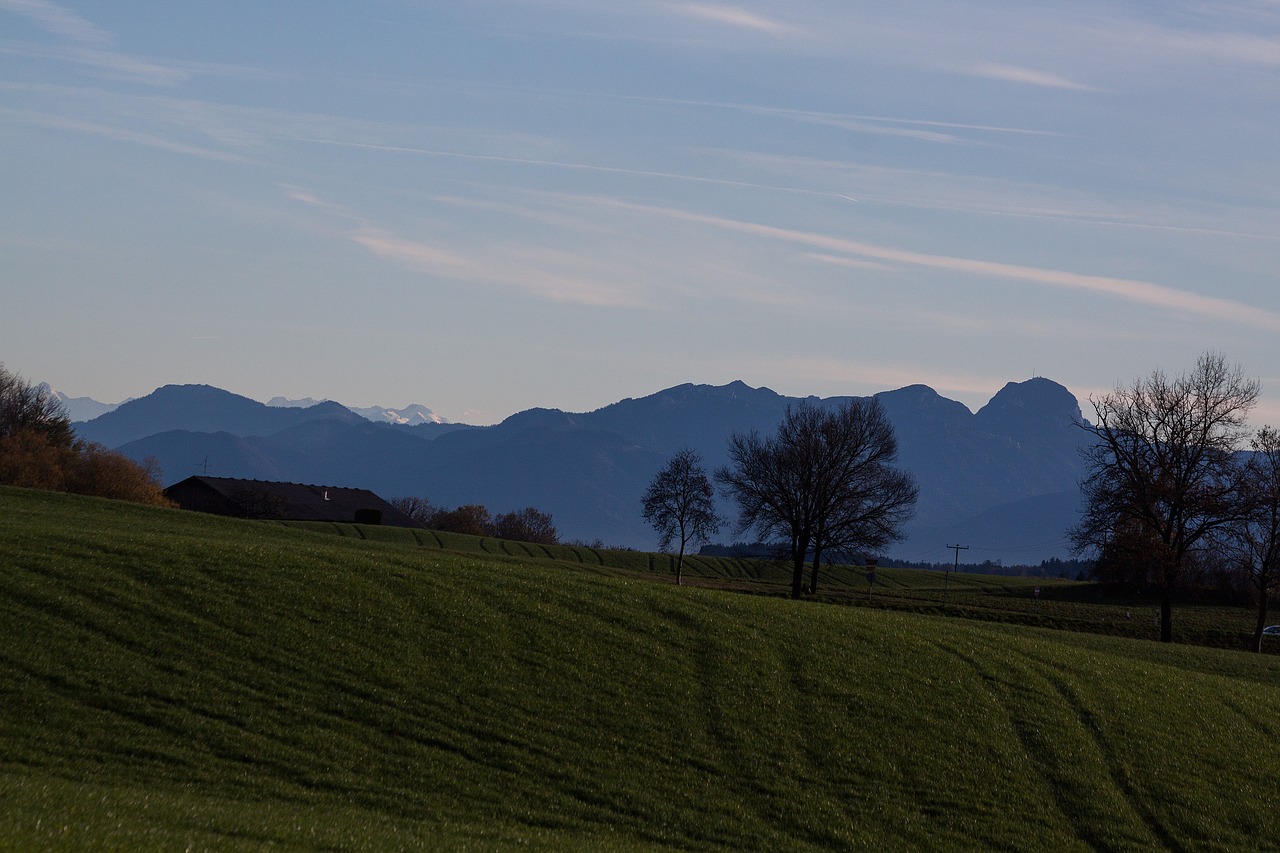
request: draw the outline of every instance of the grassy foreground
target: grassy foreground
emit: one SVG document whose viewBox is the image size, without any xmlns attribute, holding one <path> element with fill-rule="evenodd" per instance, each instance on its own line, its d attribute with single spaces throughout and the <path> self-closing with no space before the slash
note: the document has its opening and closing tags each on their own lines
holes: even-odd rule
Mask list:
<svg viewBox="0 0 1280 853">
<path fill-rule="evenodd" d="M 1094 584 L 1058 579 L 880 567 L 875 572 L 874 585 L 869 585 L 866 566 L 823 566 L 818 596 L 809 598 L 823 603 L 864 607 L 1153 640 L 1159 638 L 1159 602 L 1153 594 L 1144 599 L 1115 594 L 1106 595 Z M 614 570 L 615 575 L 674 582 L 675 555 L 570 545 L 538 545 L 444 532 L 326 522 L 279 522 L 284 525 L 345 538 L 364 539 L 474 555 L 560 561 L 578 568 Z M 684 575 L 686 584 L 760 595 L 790 597 L 793 570 L 787 561 L 685 556 Z M 1174 642 L 1238 650 L 1251 650 L 1256 616 L 1252 607 L 1181 603 L 1175 605 Z M 1280 654 L 1279 642 L 1263 644 L 1265 653 Z"/>
<path fill-rule="evenodd" d="M 473 555 L 59 495 L 0 489 L 0 846 L 16 848 L 242 848 L 488 849 L 513 847 L 598 849 L 1275 849 L 1280 840 L 1280 658 L 782 600 L 644 582 L 586 562 Z"/>
</svg>

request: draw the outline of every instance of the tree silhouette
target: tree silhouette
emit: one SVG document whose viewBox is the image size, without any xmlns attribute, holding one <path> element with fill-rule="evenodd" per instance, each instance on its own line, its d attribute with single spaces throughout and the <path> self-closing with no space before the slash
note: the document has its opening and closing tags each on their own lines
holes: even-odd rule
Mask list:
<svg viewBox="0 0 1280 853">
<path fill-rule="evenodd" d="M 763 438 L 756 432 L 731 436 L 729 450 L 731 464 L 715 474 L 724 489 L 739 505 L 738 533 L 754 529 L 761 540 L 782 539 L 793 564 L 792 598 L 801 597 L 806 559 L 813 554 L 813 577 L 810 588 L 816 590 L 818 569 L 823 551 L 834 548 L 874 550 L 900 538 L 901 527 L 912 514 L 919 490 L 909 474 L 891 467 L 897 456 L 897 441 L 891 424 L 877 400 L 852 400 L 831 411 L 806 402 L 788 408 L 775 436 Z"/>
<path fill-rule="evenodd" d="M 1097 414 L 1095 425 L 1082 424 L 1098 441 L 1084 451 L 1087 471 L 1083 486 L 1085 508 L 1080 522 L 1069 531 L 1077 552 L 1103 549 L 1117 533 L 1148 544 L 1154 579 L 1161 591 L 1161 642 L 1172 642 L 1172 595 L 1192 554 L 1215 531 L 1242 518 L 1247 508 L 1240 467 L 1234 458 L 1246 433 L 1245 418 L 1259 395 L 1259 382 L 1246 379 L 1238 368 L 1229 367 L 1221 354 L 1205 353 L 1190 372 L 1171 379 L 1160 370 L 1091 401 Z"/>
<path fill-rule="evenodd" d="M 1257 594 L 1257 610 L 1253 643 L 1254 652 L 1261 652 L 1271 596 L 1280 586 L 1280 431 L 1267 425 L 1251 440 L 1251 450 L 1243 469 L 1243 484 L 1248 500 L 1248 511 L 1238 520 L 1226 528 L 1223 544 L 1231 562 L 1243 570 Z"/>
<path fill-rule="evenodd" d="M 679 545 L 676 566 L 676 585 L 682 584 L 682 562 L 688 543 L 705 539 L 719 531 L 722 521 L 715 511 L 713 490 L 702 464 L 701 456 L 690 449 L 686 448 L 677 452 L 663 469 L 655 475 L 642 499 L 643 517 L 659 534 L 659 547 L 665 551 L 678 539 Z"/>
</svg>

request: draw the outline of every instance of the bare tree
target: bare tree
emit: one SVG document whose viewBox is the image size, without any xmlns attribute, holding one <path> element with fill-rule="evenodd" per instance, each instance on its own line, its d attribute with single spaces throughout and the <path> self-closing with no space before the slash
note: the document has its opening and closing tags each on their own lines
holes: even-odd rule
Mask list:
<svg viewBox="0 0 1280 853">
<path fill-rule="evenodd" d="M 1268 620 L 1269 599 L 1280 586 L 1280 431 L 1268 426 L 1260 430 L 1251 443 L 1252 452 L 1243 464 L 1244 486 L 1248 499 L 1248 512 L 1239 520 L 1226 528 L 1222 541 L 1229 560 L 1245 572 L 1256 592 L 1258 605 L 1253 642 L 1254 652 L 1262 652 L 1263 632 Z"/>
<path fill-rule="evenodd" d="M 896 434 L 883 408 L 873 399 L 869 401 L 855 401 L 821 417 L 814 432 L 818 440 L 817 511 L 813 541 L 809 593 L 817 593 L 820 564 L 824 552 L 877 552 L 901 537 L 901 527 L 912 517 L 919 489 L 910 474 L 894 467 L 898 452 Z"/>
<path fill-rule="evenodd" d="M 551 514 L 543 512 L 531 506 L 520 510 L 496 515 L 493 526 L 494 535 L 501 539 L 546 545 L 559 544 L 558 532 L 553 522 Z"/>
<path fill-rule="evenodd" d="M 392 499 L 390 503 L 411 519 L 425 527 L 429 527 L 431 519 L 438 510 L 433 507 L 428 498 L 415 496 L 405 496 Z"/>
<path fill-rule="evenodd" d="M 705 539 L 719 531 L 722 522 L 715 509 L 713 489 L 702 465 L 701 457 L 691 449 L 686 448 L 677 452 L 664 468 L 655 475 L 642 498 L 643 517 L 659 534 L 659 547 L 666 551 L 677 538 L 679 545 L 676 567 L 676 585 L 682 584 L 682 562 L 688 543 Z"/>
<path fill-rule="evenodd" d="M 1069 531 L 1077 552 L 1102 550 L 1117 531 L 1150 544 L 1155 580 L 1161 591 L 1161 641 L 1172 641 L 1172 596 L 1192 553 L 1213 531 L 1242 517 L 1244 509 L 1239 466 L 1232 460 L 1246 433 L 1245 420 L 1259 393 L 1258 381 L 1246 379 L 1238 368 L 1229 367 L 1221 354 L 1205 353 L 1190 372 L 1172 379 L 1161 371 L 1091 400 L 1097 415 L 1094 425 L 1082 424 L 1098 440 L 1084 452 L 1088 472 L 1082 485 L 1085 505 L 1080 523 Z"/>
<path fill-rule="evenodd" d="M 879 548 L 898 538 L 901 526 L 911 515 L 919 491 L 909 474 L 890 467 L 897 457 L 897 443 L 892 426 L 877 400 L 851 400 L 832 412 L 806 402 L 788 408 L 775 436 L 764 439 L 756 432 L 731 436 L 729 450 L 731 465 L 717 471 L 716 478 L 739 505 L 738 533 L 754 529 L 762 540 L 781 539 L 786 544 L 793 567 L 792 598 L 802 596 L 804 566 L 811 552 L 814 560 L 811 589 L 816 589 L 818 568 L 823 551 L 837 547 Z"/>
</svg>

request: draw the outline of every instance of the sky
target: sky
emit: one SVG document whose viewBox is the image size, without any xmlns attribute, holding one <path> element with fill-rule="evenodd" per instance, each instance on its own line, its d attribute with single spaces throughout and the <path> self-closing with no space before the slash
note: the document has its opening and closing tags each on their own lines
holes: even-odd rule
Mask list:
<svg viewBox="0 0 1280 853">
<path fill-rule="evenodd" d="M 686 382 L 766 386 L 786 395 L 864 395 L 922 382 L 976 410 L 1007 382 L 1047 376 L 1087 399 L 1159 370 L 1179 374 L 1213 350 L 1262 384 L 1254 425 L 1280 422 L 1280 1 L 1074 2 L 967 0 L 688 2 L 681 0 L 329 0 L 208 3 L 0 0 L 0 362 L 66 393 L 114 403 L 174 383 L 205 383 L 264 401 L 274 396 L 328 398 L 354 406 L 424 404 L 449 420 L 485 425 L 536 405 L 582 412 Z"/>
</svg>

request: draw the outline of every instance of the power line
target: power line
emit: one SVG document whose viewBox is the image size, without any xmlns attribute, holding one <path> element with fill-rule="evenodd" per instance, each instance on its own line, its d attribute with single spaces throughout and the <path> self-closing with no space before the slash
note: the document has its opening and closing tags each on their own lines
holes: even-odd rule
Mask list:
<svg viewBox="0 0 1280 853">
<path fill-rule="evenodd" d="M 958 573 L 959 550 L 967 550 L 971 547 L 968 545 L 953 545 L 949 544 L 945 547 L 955 550 L 955 557 L 954 570 Z M 944 589 L 943 606 L 945 607 L 947 603 L 947 597 L 949 586 L 949 573 L 944 571 Z"/>
</svg>

